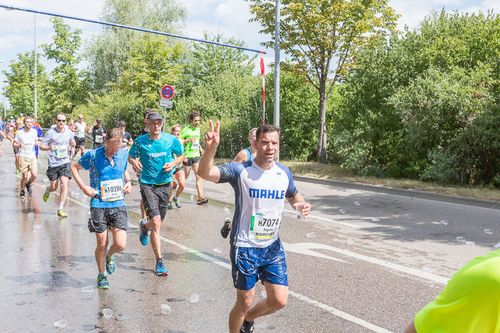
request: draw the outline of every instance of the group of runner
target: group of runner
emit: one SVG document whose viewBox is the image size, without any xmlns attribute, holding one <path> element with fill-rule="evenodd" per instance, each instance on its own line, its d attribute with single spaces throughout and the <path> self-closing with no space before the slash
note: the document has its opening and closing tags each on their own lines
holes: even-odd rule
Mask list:
<svg viewBox="0 0 500 333">
<path fill-rule="evenodd" d="M 279 235 L 285 199 L 307 217 L 311 207 L 296 190 L 290 170 L 274 161 L 279 143 L 279 129 L 271 125 L 263 125 L 257 129 L 251 129 L 249 136 L 250 146 L 244 149 L 236 156 L 235 161 L 217 167 L 213 165 L 215 153 L 220 140 L 220 123 L 214 125 L 210 120 L 210 130 L 205 136 L 206 151 L 201 147 L 200 115 L 197 111 L 189 114 L 189 125 L 183 128 L 179 125 L 171 126 L 171 134 L 162 132 L 163 122 L 160 114 L 148 109 L 145 115 L 145 133 L 133 140 L 125 135 L 125 124 L 120 122 L 117 127 L 106 131 L 98 120 L 89 131 L 82 117 L 69 128 L 65 114 L 60 113 L 55 117 L 56 122 L 41 140 L 33 127 L 34 119 L 28 116 L 24 120 L 24 127 L 15 134 L 14 147 L 19 149 L 21 173 L 21 195 L 25 196 L 24 189 L 31 193 L 31 185 L 37 176 L 37 164 L 34 147 L 47 151 L 48 159 L 47 175 L 50 182 L 43 195 L 43 200 L 48 201 L 50 194 L 60 188 L 58 217 L 67 217 L 64 207 L 68 190 L 68 182 L 73 177 L 77 185 L 90 200 L 89 231 L 96 234 L 95 258 L 98 270 L 97 287 L 106 290 L 109 286 L 108 276 L 116 272 L 116 254 L 126 249 L 128 220 L 124 196 L 132 191 L 131 179 L 127 169 L 128 162 L 138 174 L 141 196 L 146 217 L 140 223 L 139 241 L 144 247 L 150 243 L 156 260 L 154 271 L 157 276 L 168 276 L 168 269 L 162 257 L 160 234 L 161 226 L 172 203 L 181 208 L 179 198 L 185 186 L 185 181 L 192 169 L 196 178 L 197 204 L 203 205 L 209 202 L 203 193 L 203 179 L 218 183 L 229 182 L 235 190 L 235 212 L 233 216 L 230 241 L 233 283 L 237 291 L 236 302 L 229 316 L 229 332 L 251 332 L 255 318 L 275 312 L 286 304 L 288 295 L 287 269 L 283 247 Z M 253 303 L 256 282 L 263 281 L 268 296 L 265 300 Z M 83 152 L 85 131 L 92 133 L 94 149 Z M 90 185 L 86 185 L 80 175 L 81 170 L 89 170 Z M 70 166 L 70 159 L 79 153 L 81 157 Z M 176 193 L 172 196 L 174 178 L 176 182 Z M 108 243 L 108 229 L 111 233 L 112 241 Z M 120 149 L 131 143 L 130 150 Z"/>
<path fill-rule="evenodd" d="M 311 207 L 297 191 L 290 170 L 274 160 L 279 146 L 279 128 L 265 124 L 249 132 L 250 146 L 240 151 L 233 162 L 215 166 L 214 159 L 220 140 L 220 123 L 209 122 L 209 130 L 205 137 L 205 152 L 201 155 L 200 113 L 190 113 L 190 127 L 184 131 L 179 124 L 171 127 L 171 134 L 162 133 L 163 121 L 161 115 L 149 109 L 145 115 L 145 133 L 133 141 L 125 136 L 125 123 L 106 132 L 97 121 L 92 130 L 98 142 L 102 134 L 102 144 L 87 152 L 69 168 L 70 147 L 76 147 L 77 143 L 72 131 L 66 125 L 66 116 L 61 113 L 57 115 L 55 124 L 40 141 L 38 132 L 33 129 L 35 122 L 31 116 L 23 119 L 24 127 L 19 127 L 14 135 L 0 119 L 0 136 L 5 138 L 9 134 L 19 157 L 18 166 L 21 172 L 21 197 L 32 191 L 31 185 L 37 176 L 35 145 L 48 152 L 49 165 L 47 172 L 50 182 L 43 197 L 46 202 L 51 192 L 61 187 L 60 204 L 57 214 L 61 217 L 67 216 L 63 209 L 69 179 L 73 176 L 78 186 L 90 199 L 91 207 L 88 225 L 89 231 L 96 234 L 95 256 L 98 269 L 97 288 L 109 288 L 108 276 L 116 271 L 116 254 L 125 250 L 127 239 L 128 218 L 124 196 L 132 191 L 131 179 L 126 167 L 129 162 L 139 174 L 140 190 L 146 217 L 140 224 L 139 240 L 144 247 L 150 242 L 156 259 L 155 274 L 159 276 L 169 275 L 162 256 L 160 237 L 160 229 L 171 201 L 180 207 L 178 199 L 183 190 L 186 176 L 192 167 L 197 179 L 198 204 L 206 204 L 201 183 L 203 179 L 217 183 L 230 183 L 235 193 L 235 210 L 231 228 L 226 224 L 220 232 L 227 235 L 230 229 L 230 253 L 233 283 L 236 290 L 236 301 L 229 315 L 229 333 L 253 332 L 254 321 L 260 317 L 274 313 L 286 305 L 288 298 L 288 280 L 285 254 L 279 235 L 285 200 L 301 214 L 308 217 Z M 500 324 L 500 269 L 500 249 L 484 256 L 473 259 L 455 274 L 438 297 L 417 313 L 404 332 L 496 332 Z M 268 297 L 254 302 L 255 288 L 258 281 L 262 281 Z M 90 172 L 90 185 L 85 185 L 80 176 L 82 168 Z M 171 195 L 173 178 L 178 181 L 176 196 Z M 108 229 L 113 239 L 108 249 Z M 130 151 L 120 149 L 131 143 Z"/>
</svg>

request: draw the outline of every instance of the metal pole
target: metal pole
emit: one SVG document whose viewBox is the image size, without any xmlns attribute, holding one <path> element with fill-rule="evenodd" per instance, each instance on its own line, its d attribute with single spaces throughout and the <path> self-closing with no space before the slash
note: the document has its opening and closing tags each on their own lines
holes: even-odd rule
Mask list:
<svg viewBox="0 0 500 333">
<path fill-rule="evenodd" d="M 38 121 L 37 112 L 37 51 L 36 24 L 36 12 L 34 15 L 34 115 L 35 121 Z"/>
<path fill-rule="evenodd" d="M 279 32 L 280 28 L 280 0 L 276 0 L 275 13 L 275 47 L 274 49 L 275 53 L 274 76 L 274 103 L 273 124 L 278 127 L 280 126 L 280 36 Z M 279 161 L 279 151 L 277 158 Z"/>
<path fill-rule="evenodd" d="M 5 100 L 5 96 L 3 91 L 1 92 L 2 96 L 1 94 L 2 99 L 3 115 L 3 119 L 5 122 L 6 118 L 6 113 Z M 0 60 L 0 64 L 5 62 L 4 60 Z M 3 86 L 2 87 L 3 89 Z"/>
</svg>

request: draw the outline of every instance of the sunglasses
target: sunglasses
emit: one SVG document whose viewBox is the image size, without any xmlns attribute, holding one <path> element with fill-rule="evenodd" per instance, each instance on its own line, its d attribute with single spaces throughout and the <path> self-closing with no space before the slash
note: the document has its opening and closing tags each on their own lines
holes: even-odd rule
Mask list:
<svg viewBox="0 0 500 333">
<path fill-rule="evenodd" d="M 66 122 L 66 119 L 56 119 L 57 122 Z"/>
</svg>

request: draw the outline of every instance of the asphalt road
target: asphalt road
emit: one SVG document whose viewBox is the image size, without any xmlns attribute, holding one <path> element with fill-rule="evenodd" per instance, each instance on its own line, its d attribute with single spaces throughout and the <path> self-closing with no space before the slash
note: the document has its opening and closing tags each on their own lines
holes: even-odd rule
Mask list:
<svg viewBox="0 0 500 333">
<path fill-rule="evenodd" d="M 40 199 L 48 181 L 45 175 L 46 160 L 43 154 L 39 162 L 40 175 L 33 196 L 20 201 L 12 152 L 4 144 L 0 161 L 0 247 L 3 257 L 0 273 L 0 315 L 2 332 L 50 332 L 55 331 L 82 332 L 227 332 L 227 315 L 236 297 L 230 274 L 228 241 L 220 237 L 219 230 L 225 217 L 232 214 L 233 190 L 227 185 L 206 184 L 206 193 L 210 200 L 208 206 L 200 207 L 195 204 L 194 185 L 191 178 L 181 209 L 170 210 L 162 230 L 162 252 L 170 271 L 168 278 L 157 277 L 153 274 L 154 258 L 150 247 L 142 247 L 138 240 L 139 186 L 133 186 L 133 193 L 127 197 L 130 221 L 127 250 L 117 258 L 118 269 L 110 278 L 110 290 L 95 289 L 96 268 L 94 258 L 95 238 L 87 230 L 88 201 L 72 182 L 66 210 L 70 218 L 57 219 L 57 196 L 53 194 L 47 204 Z M 313 215 L 306 221 L 298 220 L 289 207 L 280 233 L 287 252 L 290 288 L 290 296 L 288 306 L 276 314 L 258 319 L 254 332 L 400 332 L 416 311 L 437 295 L 453 272 L 472 257 L 488 252 L 500 239 L 500 210 L 324 184 L 297 182 L 298 189 L 313 205 Z M 258 285 L 257 297 L 264 297 L 263 287 Z"/>
</svg>

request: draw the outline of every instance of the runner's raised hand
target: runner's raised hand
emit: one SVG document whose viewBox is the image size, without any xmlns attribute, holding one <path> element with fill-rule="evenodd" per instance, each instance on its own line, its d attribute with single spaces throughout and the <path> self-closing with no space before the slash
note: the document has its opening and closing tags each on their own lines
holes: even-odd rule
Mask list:
<svg viewBox="0 0 500 333">
<path fill-rule="evenodd" d="M 213 120 L 209 120 L 209 131 L 205 136 L 205 142 L 208 150 L 209 149 L 216 149 L 219 144 L 220 140 L 220 122 L 218 119 L 217 121 L 214 128 Z"/>
</svg>

